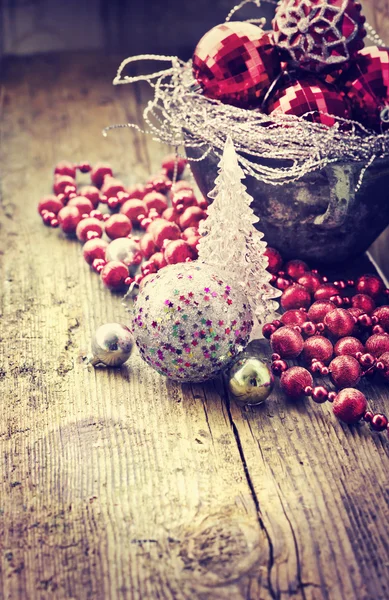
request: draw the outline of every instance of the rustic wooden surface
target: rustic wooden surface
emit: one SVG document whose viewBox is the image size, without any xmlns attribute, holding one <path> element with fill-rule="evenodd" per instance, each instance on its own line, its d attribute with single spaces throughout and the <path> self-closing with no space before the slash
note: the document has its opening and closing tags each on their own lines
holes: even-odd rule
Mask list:
<svg viewBox="0 0 389 600">
<path fill-rule="evenodd" d="M 137 355 L 120 370 L 86 369 L 82 362 L 92 332 L 101 322 L 126 320 L 120 297 L 108 293 L 82 260 L 80 245 L 43 226 L 35 210 L 38 198 L 49 191 L 53 166 L 59 159 L 109 161 L 120 176 L 132 183 L 144 178 L 157 167 L 165 149 L 135 131 L 120 131 L 103 140 L 100 131 L 107 124 L 141 120 L 142 91 L 137 87 L 112 88 L 111 81 L 117 62 L 100 56 L 68 55 L 9 61 L 1 88 L 1 198 L 0 445 L 0 599 L 95 599 L 262 600 L 275 599 L 386 600 L 389 596 L 389 479 L 389 440 L 363 426 L 342 426 L 331 413 L 331 406 L 315 406 L 306 401 L 291 405 L 277 392 L 262 406 L 244 412 L 226 398 L 222 382 L 181 386 L 170 383 L 142 364 Z M 365 388 L 375 410 L 389 411 L 387 392 L 370 384 Z"/>
</svg>

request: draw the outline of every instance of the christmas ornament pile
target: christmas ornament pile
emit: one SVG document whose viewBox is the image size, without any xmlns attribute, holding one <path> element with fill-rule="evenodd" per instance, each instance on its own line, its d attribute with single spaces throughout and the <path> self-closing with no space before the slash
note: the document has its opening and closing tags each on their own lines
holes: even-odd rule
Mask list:
<svg viewBox="0 0 389 600">
<path fill-rule="evenodd" d="M 389 156 L 389 50 L 366 23 L 359 3 L 352 0 L 280 0 L 271 28 L 266 30 L 250 22 L 226 21 L 207 32 L 199 42 L 188 64 L 175 57 L 157 57 L 148 55 L 128 58 L 120 65 L 114 84 L 120 84 L 146 80 L 154 87 L 154 97 L 143 112 L 150 133 L 165 143 L 203 149 L 205 155 L 211 151 L 220 157 L 227 134 L 231 134 L 244 172 L 268 184 L 279 185 L 297 180 L 306 174 L 336 161 L 372 163 L 375 158 Z M 130 63 L 151 58 L 171 61 L 172 67 L 151 75 L 130 77 L 123 72 Z M 246 0 L 230 12 L 228 19 L 240 8 L 251 0 Z M 371 41 L 364 47 L 367 33 Z M 270 162 L 259 159 L 277 159 Z"/>
</svg>

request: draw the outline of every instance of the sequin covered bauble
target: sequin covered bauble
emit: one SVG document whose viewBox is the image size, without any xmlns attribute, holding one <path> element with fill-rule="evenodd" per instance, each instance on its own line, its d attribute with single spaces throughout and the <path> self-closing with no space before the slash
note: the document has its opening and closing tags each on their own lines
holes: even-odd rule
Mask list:
<svg viewBox="0 0 389 600">
<path fill-rule="evenodd" d="M 239 285 L 220 276 L 215 268 L 203 263 L 192 262 L 183 264 L 169 265 L 148 279 L 135 301 L 132 327 L 135 340 L 142 357 L 147 363 L 161 374 L 178 381 L 191 382 L 203 381 L 211 378 L 230 364 L 237 354 L 243 350 L 248 343 L 253 321 L 251 309 Z"/>
<path fill-rule="evenodd" d="M 300 117 L 306 115 L 306 120 L 323 124 L 329 127 L 333 126 L 336 121 L 334 117 L 349 118 L 350 114 L 347 100 L 340 94 L 336 88 L 310 76 L 309 78 L 293 81 L 281 86 L 270 99 L 266 107 L 267 114 L 272 115 L 278 113 Z"/>
<path fill-rule="evenodd" d="M 353 0 L 282 0 L 278 5 L 273 23 L 275 44 L 284 52 L 286 60 L 294 66 L 314 72 L 330 71 L 344 65 L 354 54 L 364 46 L 362 39 L 366 34 L 364 27 L 365 18 L 361 14 L 361 5 Z"/>
<path fill-rule="evenodd" d="M 193 70 L 194 76 L 202 88 L 205 95 L 223 102 L 246 108 L 257 105 L 263 97 L 267 89 L 280 72 L 280 63 L 277 50 L 272 43 L 269 34 L 253 24 L 242 22 L 227 22 L 213 28 L 204 35 L 199 42 L 193 55 Z"/>
<path fill-rule="evenodd" d="M 389 112 L 388 108 L 389 102 L 389 50 L 385 48 L 379 48 L 374 46 L 365 48 L 359 52 L 351 67 L 338 82 L 345 91 L 351 103 L 353 118 L 368 127 L 378 131 L 389 128 Z"/>
</svg>

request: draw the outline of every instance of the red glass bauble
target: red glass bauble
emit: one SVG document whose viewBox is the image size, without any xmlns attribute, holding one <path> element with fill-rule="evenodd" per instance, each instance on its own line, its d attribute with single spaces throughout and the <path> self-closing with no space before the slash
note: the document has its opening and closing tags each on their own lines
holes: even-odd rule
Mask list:
<svg viewBox="0 0 389 600">
<path fill-rule="evenodd" d="M 354 388 L 345 388 L 338 393 L 333 403 L 333 411 L 337 418 L 344 422 L 344 423 L 351 424 L 357 423 L 362 417 L 366 410 L 367 406 L 367 400 L 363 393 Z"/>
<path fill-rule="evenodd" d="M 280 384 L 285 394 L 292 398 L 298 398 L 304 394 L 305 388 L 313 386 L 313 379 L 308 370 L 302 367 L 295 366 L 290 368 L 281 375 Z"/>
<path fill-rule="evenodd" d="M 384 367 L 380 372 L 380 373 L 384 378 L 385 380 L 389 381 L 389 352 L 384 352 L 379 358 L 379 362 L 383 362 Z"/>
<path fill-rule="evenodd" d="M 347 310 L 340 308 L 335 308 L 335 309 L 327 313 L 324 319 L 324 323 L 331 335 L 337 338 L 348 336 L 352 333 L 355 325 L 355 321 L 353 317 Z"/>
<path fill-rule="evenodd" d="M 372 297 L 365 294 L 357 294 L 352 297 L 351 301 L 352 307 L 362 309 L 365 314 L 371 314 L 374 310 L 376 306 L 375 302 Z"/>
<path fill-rule="evenodd" d="M 373 316 L 375 316 L 379 319 L 379 323 L 384 330 L 389 333 L 389 308 L 388 304 L 383 306 L 379 307 L 373 312 Z"/>
<path fill-rule="evenodd" d="M 123 263 L 119 261 L 113 261 L 106 263 L 101 272 L 101 278 L 104 285 L 108 288 L 112 290 L 120 290 L 124 288 L 126 284 L 125 283 L 129 275 L 128 267 Z"/>
<path fill-rule="evenodd" d="M 179 240 L 170 241 L 167 245 L 164 251 L 164 258 L 168 264 L 174 264 L 186 262 L 189 258 L 191 260 L 195 258 L 195 253 L 189 244 L 185 241 L 181 239 L 177 239 Z"/>
<path fill-rule="evenodd" d="M 298 279 L 298 284 L 302 285 L 304 287 L 312 294 L 316 293 L 315 292 L 320 286 L 322 282 L 321 278 L 319 275 L 309 272 L 307 272 Z"/>
<path fill-rule="evenodd" d="M 83 249 L 83 256 L 85 260 L 88 264 L 92 264 L 95 259 L 105 259 L 105 255 L 106 249 L 108 245 L 106 241 L 105 241 L 100 238 L 96 238 L 89 240 L 84 244 Z"/>
<path fill-rule="evenodd" d="M 341 355 L 332 360 L 329 366 L 332 381 L 337 388 L 354 387 L 359 383 L 362 371 L 359 362 L 354 357 L 347 355 Z"/>
<path fill-rule="evenodd" d="M 333 284 L 322 284 L 316 291 L 314 295 L 315 300 L 328 300 L 333 296 L 334 296 L 338 295 L 339 291 Z"/>
<path fill-rule="evenodd" d="M 279 88 L 270 99 L 266 107 L 266 112 L 270 115 L 280 113 L 301 117 L 306 115 L 306 120 L 324 124 L 329 127 L 333 126 L 336 121 L 334 117 L 349 118 L 350 114 L 347 100 L 338 92 L 336 88 L 317 79 L 310 77 L 305 79 L 295 80 Z"/>
<path fill-rule="evenodd" d="M 376 358 L 380 357 L 384 353 L 389 351 L 389 334 L 385 333 L 383 334 L 374 334 L 367 339 L 365 345 L 366 351 L 372 354 Z"/>
<path fill-rule="evenodd" d="M 351 336 L 347 336 L 342 338 L 337 341 L 334 347 L 334 351 L 337 356 L 344 355 L 350 355 L 350 356 L 354 355 L 358 352 L 364 352 L 364 346 L 360 340 Z"/>
<path fill-rule="evenodd" d="M 330 340 L 320 335 L 316 335 L 307 339 L 304 344 L 302 355 L 306 363 L 310 364 L 312 361 L 312 359 L 316 359 L 324 363 L 328 364 L 333 355 L 333 346 Z"/>
<path fill-rule="evenodd" d="M 312 304 L 308 311 L 308 317 L 312 322 L 316 323 L 323 322 L 326 314 L 336 308 L 335 304 L 329 300 L 324 300 L 320 301 L 317 301 Z"/>
<path fill-rule="evenodd" d="M 281 317 L 281 322 L 285 325 L 295 326 L 300 326 L 308 320 L 306 312 L 299 309 L 292 309 L 285 312 Z"/>
<path fill-rule="evenodd" d="M 76 230 L 77 225 L 81 220 L 81 215 L 77 207 L 70 207 L 66 206 L 60 210 L 58 214 L 58 219 L 60 227 L 66 234 L 74 234 Z"/>
<path fill-rule="evenodd" d="M 299 308 L 308 308 L 310 304 L 311 300 L 311 296 L 309 292 L 302 286 L 298 284 L 295 284 L 285 289 L 281 297 L 281 305 L 284 310 Z"/>
<path fill-rule="evenodd" d="M 275 249 L 271 247 L 267 247 L 264 253 L 268 260 L 268 264 L 267 269 L 270 273 L 274 274 L 281 270 L 283 264 L 283 260 L 281 254 Z"/>
<path fill-rule="evenodd" d="M 119 238 L 128 236 L 132 230 L 132 224 L 130 220 L 126 215 L 119 213 L 113 215 L 106 221 L 105 226 L 105 230 L 108 237 L 113 240 Z"/>
<path fill-rule="evenodd" d="M 368 295 L 375 299 L 379 297 L 383 293 L 384 289 L 384 285 L 382 281 L 378 276 L 371 274 L 366 274 L 358 278 L 356 285 L 357 290 L 359 293 Z M 389 64 L 388 66 L 388 72 L 389 70 Z"/>
<path fill-rule="evenodd" d="M 273 352 L 278 354 L 282 358 L 297 358 L 303 349 L 304 341 L 300 333 L 292 327 L 286 326 L 278 329 L 273 333 L 270 339 L 271 345 Z"/>
<path fill-rule="evenodd" d="M 100 221 L 96 218 L 88 217 L 81 220 L 78 224 L 76 230 L 76 235 L 79 241 L 86 242 L 89 238 L 89 234 L 92 233 L 94 234 L 94 237 L 102 237 L 103 233 L 103 228 Z"/>
<path fill-rule="evenodd" d="M 156 246 L 161 249 L 165 240 L 175 240 L 180 238 L 181 234 L 180 229 L 176 223 L 167 221 L 167 220 L 160 218 L 156 218 L 149 226 L 147 232 L 150 233 Z"/>
<path fill-rule="evenodd" d="M 82 186 L 79 190 L 79 194 L 84 197 L 88 198 L 92 203 L 93 204 L 93 208 L 97 208 L 100 201 L 100 192 L 98 188 L 94 186 L 90 185 Z"/>
<path fill-rule="evenodd" d="M 353 117 L 365 125 L 377 131 L 388 128 L 389 122 L 386 106 L 389 104 L 389 50 L 386 48 L 380 48 L 373 46 L 362 49 L 357 55 L 350 68 L 341 79 L 340 84 L 345 91 L 351 103 Z M 385 114 L 387 119 L 385 123 L 382 118 Z"/>
<path fill-rule="evenodd" d="M 200 40 L 193 54 L 193 70 L 194 76 L 202 88 L 205 95 L 211 98 L 220 100 L 225 103 L 247 108 L 259 104 L 267 89 L 280 72 L 280 63 L 277 50 L 272 43 L 269 34 L 253 24 L 235 21 L 221 24 L 208 31 Z"/>
<path fill-rule="evenodd" d="M 273 23 L 275 44 L 283 50 L 287 60 L 296 67 L 316 72 L 335 70 L 346 63 L 364 45 L 362 40 L 366 33 L 363 26 L 365 19 L 361 14 L 361 5 L 353 0 L 282 0 L 278 5 Z"/>
<path fill-rule="evenodd" d="M 286 274 L 294 280 L 296 281 L 304 274 L 309 271 L 309 266 L 303 261 L 298 259 L 289 260 L 285 265 L 284 269 Z"/>
</svg>

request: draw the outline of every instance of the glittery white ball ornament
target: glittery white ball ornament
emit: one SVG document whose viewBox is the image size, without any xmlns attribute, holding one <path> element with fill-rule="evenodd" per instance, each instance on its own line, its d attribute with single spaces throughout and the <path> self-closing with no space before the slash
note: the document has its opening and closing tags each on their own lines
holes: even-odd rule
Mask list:
<svg viewBox="0 0 389 600">
<path fill-rule="evenodd" d="M 229 365 L 237 354 L 243 350 L 248 343 L 253 323 L 251 308 L 238 283 L 219 275 L 214 267 L 198 262 L 191 262 L 182 264 L 169 265 L 150 278 L 140 292 L 135 303 L 132 326 L 134 338 L 143 359 L 158 372 L 174 380 L 185 382 L 198 382 L 212 378 Z"/>
</svg>

